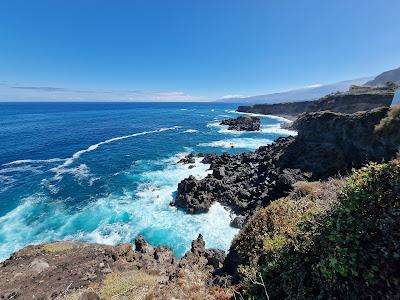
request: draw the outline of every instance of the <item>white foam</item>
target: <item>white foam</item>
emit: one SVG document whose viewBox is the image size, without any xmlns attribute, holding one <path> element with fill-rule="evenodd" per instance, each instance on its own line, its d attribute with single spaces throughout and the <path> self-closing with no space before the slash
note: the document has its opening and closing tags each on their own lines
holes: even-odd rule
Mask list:
<svg viewBox="0 0 400 300">
<path fill-rule="evenodd" d="M 273 124 L 269 125 L 264 125 L 262 126 L 260 131 L 258 132 L 270 134 L 287 135 L 297 136 L 297 131 L 281 128 L 281 124 Z"/>
<path fill-rule="evenodd" d="M 182 132 L 185 133 L 195 133 L 199 131 L 194 129 L 189 129 Z"/>
<path fill-rule="evenodd" d="M 69 174 L 75 177 L 78 181 L 82 182 L 84 180 L 88 181 L 90 186 L 92 185 L 94 181 L 98 179 L 90 172 L 90 168 L 85 164 L 81 164 L 77 166 L 70 168 L 61 167 L 54 169 L 56 170 L 51 169 L 57 174 L 54 175 L 53 180 L 57 180 L 57 181 L 62 179 L 62 175 L 67 174 Z"/>
<path fill-rule="evenodd" d="M 3 166 L 6 166 L 20 164 L 32 164 L 45 163 L 49 163 L 65 161 L 65 159 L 57 158 L 53 158 L 49 159 L 45 159 L 41 160 L 42 159 L 37 160 L 27 159 L 22 160 L 18 160 L 3 164 Z"/>
<path fill-rule="evenodd" d="M 15 172 L 31 172 L 35 174 L 41 174 L 42 172 L 43 171 L 39 170 L 39 167 L 36 167 L 28 165 L 23 165 L 25 166 L 7 167 L 9 168 L 0 169 L 0 174 L 3 174 Z"/>
<path fill-rule="evenodd" d="M 4 192 L 12 187 L 13 185 L 17 180 L 10 176 L 2 175 L 0 175 L 0 192 Z"/>
<path fill-rule="evenodd" d="M 267 145 L 272 143 L 272 140 L 268 139 L 246 138 L 231 138 L 233 139 L 228 139 L 215 141 L 206 143 L 202 143 L 198 144 L 198 146 L 203 147 L 210 147 L 227 149 L 234 148 L 246 149 L 253 150 L 257 149 L 261 146 Z"/>
<path fill-rule="evenodd" d="M 216 121 L 218 122 L 212 122 L 207 124 L 207 127 L 217 127 L 217 128 L 222 126 L 224 125 L 220 125 L 220 121 Z"/>
<path fill-rule="evenodd" d="M 146 131 L 118 137 L 112 138 L 98 143 L 90 146 L 88 148 L 81 150 L 78 151 L 73 154 L 72 157 L 66 159 L 65 163 L 61 166 L 67 166 L 73 163 L 73 161 L 79 158 L 82 154 L 96 150 L 99 146 L 121 140 L 127 139 L 133 137 L 145 135 L 153 133 L 164 132 L 164 131 L 173 130 L 180 128 L 182 126 L 173 126 L 175 127 L 163 128 L 157 130 L 147 131 Z"/>
<path fill-rule="evenodd" d="M 228 130 L 229 125 L 221 125 L 219 121 L 217 122 L 212 122 L 206 125 L 208 126 L 206 127 L 219 128 L 218 132 L 223 134 L 236 135 L 242 135 L 251 133 L 252 134 L 276 134 L 286 136 L 290 135 L 295 136 L 297 135 L 297 131 L 281 128 L 281 123 L 265 125 L 262 125 L 259 131 L 250 131 L 252 132 L 244 131 Z"/>
<path fill-rule="evenodd" d="M 190 215 L 169 206 L 178 183 L 189 175 L 193 175 L 198 178 L 202 178 L 211 172 L 208 165 L 200 163 L 201 158 L 195 158 L 195 167 L 191 169 L 186 165 L 176 164 L 176 159 L 184 154 L 180 153 L 164 161 L 164 168 L 139 174 L 141 184 L 136 191 L 126 191 L 121 195 L 112 194 L 98 199 L 82 208 L 73 210 L 61 201 L 50 199 L 43 195 L 37 194 L 24 199 L 22 203 L 13 210 L 0 218 L 0 235 L 5 242 L 0 244 L 0 261 L 8 257 L 12 252 L 16 251 L 29 244 L 35 244 L 57 240 L 80 240 L 90 242 L 113 244 L 132 241 L 137 235 L 142 234 L 151 242 L 172 246 L 180 254 L 189 249 L 191 241 L 196 238 L 199 233 L 203 234 L 207 246 L 227 250 L 233 237 L 238 231 L 229 225 L 231 220 L 230 213 L 219 204 L 214 204 L 206 214 Z M 157 167 L 159 162 L 154 162 Z"/>
<path fill-rule="evenodd" d="M 61 180 L 61 174 L 68 173 L 67 167 L 70 165 L 83 154 L 90 152 L 95 150 L 102 145 L 108 144 L 113 142 L 122 140 L 134 137 L 155 133 L 163 132 L 177 129 L 182 127 L 180 126 L 175 126 L 173 127 L 161 128 L 157 130 L 147 131 L 132 134 L 113 138 L 106 140 L 90 146 L 88 148 L 80 150 L 76 152 L 70 157 L 64 160 L 64 163 L 56 167 L 51 169 L 52 172 L 56 173 L 54 180 Z"/>
<path fill-rule="evenodd" d="M 253 113 L 240 112 L 231 110 L 231 111 L 228 112 L 238 114 L 245 115 L 261 117 L 264 117 L 277 120 L 283 122 L 287 123 L 291 123 L 292 121 L 283 117 L 272 115 L 259 114 Z"/>
</svg>

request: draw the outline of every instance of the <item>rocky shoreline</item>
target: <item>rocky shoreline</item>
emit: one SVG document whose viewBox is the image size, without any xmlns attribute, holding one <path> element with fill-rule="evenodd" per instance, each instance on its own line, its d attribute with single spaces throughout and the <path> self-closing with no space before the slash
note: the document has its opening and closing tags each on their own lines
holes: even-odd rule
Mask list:
<svg viewBox="0 0 400 300">
<path fill-rule="evenodd" d="M 366 112 L 361 112 L 354 114 L 345 114 L 330 112 L 321 112 L 306 114 L 302 116 L 290 126 L 299 132 L 296 137 L 280 138 L 270 145 L 264 146 L 253 152 L 244 153 L 237 155 L 224 154 L 219 156 L 213 155 L 207 155 L 202 161 L 211 164 L 210 168 L 213 172 L 200 181 L 192 176 L 179 182 L 175 204 L 189 213 L 206 213 L 215 200 L 230 208 L 237 214 L 246 218 L 257 208 L 266 206 L 272 201 L 288 194 L 297 181 L 325 179 L 339 173 L 345 175 L 353 168 L 361 166 L 369 161 L 378 162 L 392 158 L 398 150 L 398 146 L 389 139 L 375 135 L 375 126 L 388 114 L 388 108 L 379 108 Z"/>
<path fill-rule="evenodd" d="M 77 299 L 98 299 L 106 292 L 98 286 L 113 274 L 129 274 L 133 271 L 136 276 L 151 276 L 155 281 L 151 288 L 158 293 L 172 293 L 171 288 L 178 290 L 174 285 L 179 285 L 179 279 L 184 275 L 192 274 L 197 277 L 199 273 L 206 276 L 199 282 L 206 291 L 213 279 L 211 275 L 222 267 L 225 256 L 224 251 L 216 249 L 206 249 L 204 240 L 200 233 L 197 239 L 193 241 L 191 249 L 181 258 L 175 257 L 171 248 L 163 246 L 154 247 L 149 244 L 140 236 L 135 239 L 134 247 L 130 244 L 122 244 L 114 246 L 66 241 L 34 246 L 29 246 L 15 253 L 11 257 L 0 264 L 0 299 L 60 299 L 65 295 L 77 292 Z M 214 283 L 225 280 L 222 276 L 214 278 Z"/>
<path fill-rule="evenodd" d="M 371 161 L 378 162 L 391 160 L 399 150 L 400 138 L 400 123 L 397 110 L 382 107 L 371 110 L 349 114 L 326 111 L 303 114 L 290 126 L 299 133 L 296 137 L 279 138 L 273 144 L 261 147 L 255 151 L 235 155 L 227 154 L 189 154 L 177 163 L 193 165 L 196 157 L 202 157 L 202 163 L 210 164 L 211 173 L 201 180 L 191 176 L 179 182 L 175 199 L 172 204 L 192 214 L 205 213 L 217 201 L 237 214 L 231 225 L 249 231 L 245 224 L 250 220 L 254 223 L 254 214 L 276 200 L 290 195 L 299 182 L 317 182 L 339 174 L 344 177 L 354 168 L 359 168 Z M 153 247 L 141 237 L 136 238 L 134 247 L 130 244 L 112 246 L 71 242 L 61 242 L 27 247 L 15 253 L 0 265 L 0 299 L 59 299 L 68 295 L 72 299 L 111 299 L 126 293 L 140 293 L 153 297 L 147 299 L 162 299 L 166 295 L 171 298 L 183 299 L 192 292 L 202 299 L 232 299 L 233 292 L 232 280 L 238 280 L 238 272 L 244 256 L 237 251 L 238 241 L 233 243 L 226 260 L 224 251 L 216 249 L 206 249 L 203 238 L 200 234 L 192 243 L 191 249 L 181 258 L 175 257 L 169 247 Z M 113 279 L 133 280 L 128 287 L 115 288 Z M 119 290 L 108 298 L 109 291 Z M 391 118 L 389 127 L 386 120 Z"/>
<path fill-rule="evenodd" d="M 365 111 L 381 107 L 389 107 L 394 96 L 395 91 L 384 87 L 366 87 L 352 86 L 348 92 L 338 93 L 331 94 L 314 101 L 310 101 L 290 102 L 274 104 L 258 104 L 251 106 L 239 106 L 237 110 L 238 112 L 280 116 L 294 121 L 300 114 L 322 111 L 328 111 L 344 113 L 354 113 L 360 111 Z"/>
</svg>

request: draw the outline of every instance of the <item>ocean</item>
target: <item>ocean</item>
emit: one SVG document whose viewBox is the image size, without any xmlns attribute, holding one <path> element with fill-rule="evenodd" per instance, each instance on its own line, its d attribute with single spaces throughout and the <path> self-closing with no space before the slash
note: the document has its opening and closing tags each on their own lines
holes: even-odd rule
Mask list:
<svg viewBox="0 0 400 300">
<path fill-rule="evenodd" d="M 191 174 L 200 179 L 209 173 L 208 166 L 196 159 L 195 168 L 189 169 L 187 165 L 176 164 L 181 157 L 191 152 L 237 153 L 254 150 L 276 139 L 294 133 L 280 128 L 284 119 L 277 117 L 262 117 L 262 131 L 255 133 L 234 133 L 217 123 L 224 118 L 239 116 L 234 111 L 237 105 L 212 103 L 88 103 L 0 103 L 0 261 L 27 245 L 59 240 L 75 240 L 111 244 L 134 241 L 136 235 L 143 235 L 147 241 L 154 245 L 168 245 L 178 257 L 189 249 L 192 241 L 201 233 L 204 237 L 207 246 L 227 250 L 237 230 L 229 226 L 233 214 L 219 204 L 214 204 L 207 214 L 189 215 L 169 205 L 173 199 L 178 183 Z"/>
</svg>

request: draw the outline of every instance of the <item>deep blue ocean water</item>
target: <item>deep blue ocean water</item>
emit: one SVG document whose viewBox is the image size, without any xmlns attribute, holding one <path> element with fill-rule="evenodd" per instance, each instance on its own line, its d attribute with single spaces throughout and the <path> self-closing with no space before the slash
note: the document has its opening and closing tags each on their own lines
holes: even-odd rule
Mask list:
<svg viewBox="0 0 400 300">
<path fill-rule="evenodd" d="M 209 166 L 202 164 L 197 160 L 195 169 L 175 163 L 184 155 L 192 151 L 221 153 L 226 151 L 234 153 L 253 150 L 291 132 L 278 128 L 284 119 L 262 117 L 263 130 L 258 133 L 233 133 L 218 125 L 218 120 L 239 115 L 233 112 L 237 105 L 209 103 L 0 103 L 0 261 L 28 244 L 67 239 L 113 244 L 124 242 L 132 242 L 137 235 L 142 235 L 153 245 L 168 245 L 172 247 L 176 255 L 181 255 L 190 248 L 190 243 L 200 232 L 204 236 L 207 247 L 215 247 L 227 250 L 232 239 L 237 230 L 229 226 L 231 213 L 216 203 L 207 214 L 190 215 L 169 206 L 179 182 L 191 174 L 200 178 L 206 176 Z"/>
</svg>

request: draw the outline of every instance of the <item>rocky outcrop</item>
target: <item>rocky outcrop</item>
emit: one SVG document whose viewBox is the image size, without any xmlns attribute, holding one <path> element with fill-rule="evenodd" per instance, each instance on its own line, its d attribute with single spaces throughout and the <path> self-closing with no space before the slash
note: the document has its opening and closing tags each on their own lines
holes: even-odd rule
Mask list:
<svg viewBox="0 0 400 300">
<path fill-rule="evenodd" d="M 98 299 L 98 294 L 94 292 L 93 287 L 101 287 L 108 274 L 120 274 L 140 269 L 145 274 L 155 274 L 158 280 L 157 284 L 158 288 L 165 287 L 168 291 L 168 286 L 175 283 L 183 274 L 194 270 L 207 280 L 212 277 L 213 272 L 222 267 L 226 255 L 223 251 L 215 249 L 206 249 L 203 238 L 200 234 L 197 239 L 193 241 L 191 250 L 187 252 L 183 258 L 178 258 L 173 255 L 171 248 L 162 246 L 154 247 L 147 243 L 143 237 L 136 238 L 134 249 L 130 243 L 114 246 L 73 242 L 57 242 L 43 245 L 29 246 L 15 253 L 8 259 L 0 264 L 0 299 L 53 299 L 79 291 L 85 291 L 88 287 L 92 288 L 80 294 L 79 299 Z"/>
<path fill-rule="evenodd" d="M 320 112 L 301 115 L 291 126 L 298 131 L 298 135 L 280 158 L 279 165 L 283 168 L 298 168 L 305 172 L 311 172 L 312 178 L 317 180 L 326 178 L 340 172 L 344 173 L 353 168 L 357 168 L 370 161 L 380 162 L 384 160 L 386 161 L 394 157 L 400 146 L 391 141 L 400 138 L 400 131 L 392 132 L 390 136 L 379 133 L 375 129 L 382 119 L 387 116 L 389 108 L 379 108 L 366 112 L 360 112 L 353 114 L 345 114 L 329 112 Z"/>
<path fill-rule="evenodd" d="M 298 180 L 304 179 L 303 174 L 298 170 L 288 168 L 283 170 L 278 164 L 279 158 L 283 153 L 284 149 L 293 141 L 292 137 L 278 139 L 274 144 L 262 147 L 253 152 L 236 155 L 224 154 L 220 156 L 215 156 L 210 163 L 213 173 L 204 178 L 199 180 L 191 176 L 179 183 L 176 197 L 175 204 L 190 213 L 199 213 L 206 212 L 215 201 L 217 201 L 228 207 L 232 208 L 235 213 L 242 215 L 246 215 L 258 207 L 268 204 L 271 200 L 281 196 L 290 191 L 291 184 Z"/>
<path fill-rule="evenodd" d="M 271 145 L 264 146 L 253 152 L 236 155 L 224 154 L 220 156 L 213 156 L 208 159 L 213 173 L 200 180 L 190 177 L 182 181 L 178 186 L 175 204 L 190 213 L 199 213 L 206 212 L 215 201 L 229 207 L 237 214 L 247 216 L 256 209 L 267 205 L 272 201 L 290 192 L 294 183 L 300 180 L 320 180 L 339 173 L 344 174 L 354 167 L 359 167 L 369 161 L 379 162 L 391 159 L 399 149 L 399 145 L 393 142 L 400 139 L 400 130 L 393 130 L 386 134 L 378 133 L 375 128 L 388 113 L 388 108 L 379 108 L 366 112 L 360 112 L 353 114 L 346 114 L 330 112 L 320 112 L 301 115 L 291 126 L 299 132 L 297 137 L 281 138 Z"/>
<path fill-rule="evenodd" d="M 195 163 L 195 159 L 194 154 L 190 153 L 179 160 L 178 163 L 183 164 L 193 164 Z"/>
<path fill-rule="evenodd" d="M 254 116 L 239 116 L 241 117 L 225 119 L 219 124 L 222 125 L 226 125 L 228 126 L 228 130 L 243 131 L 259 131 L 261 122 L 259 118 Z"/>
<path fill-rule="evenodd" d="M 383 87 L 372 88 L 368 87 L 359 87 L 353 86 L 348 92 L 331 94 L 314 101 L 291 102 L 275 104 L 261 104 L 250 106 L 239 106 L 237 112 L 253 113 L 269 115 L 275 115 L 292 118 L 304 113 L 308 113 L 322 111 L 328 111 L 344 113 L 354 113 L 360 111 L 365 111 L 380 107 L 388 107 L 390 106 L 394 96 L 394 91 Z"/>
</svg>

